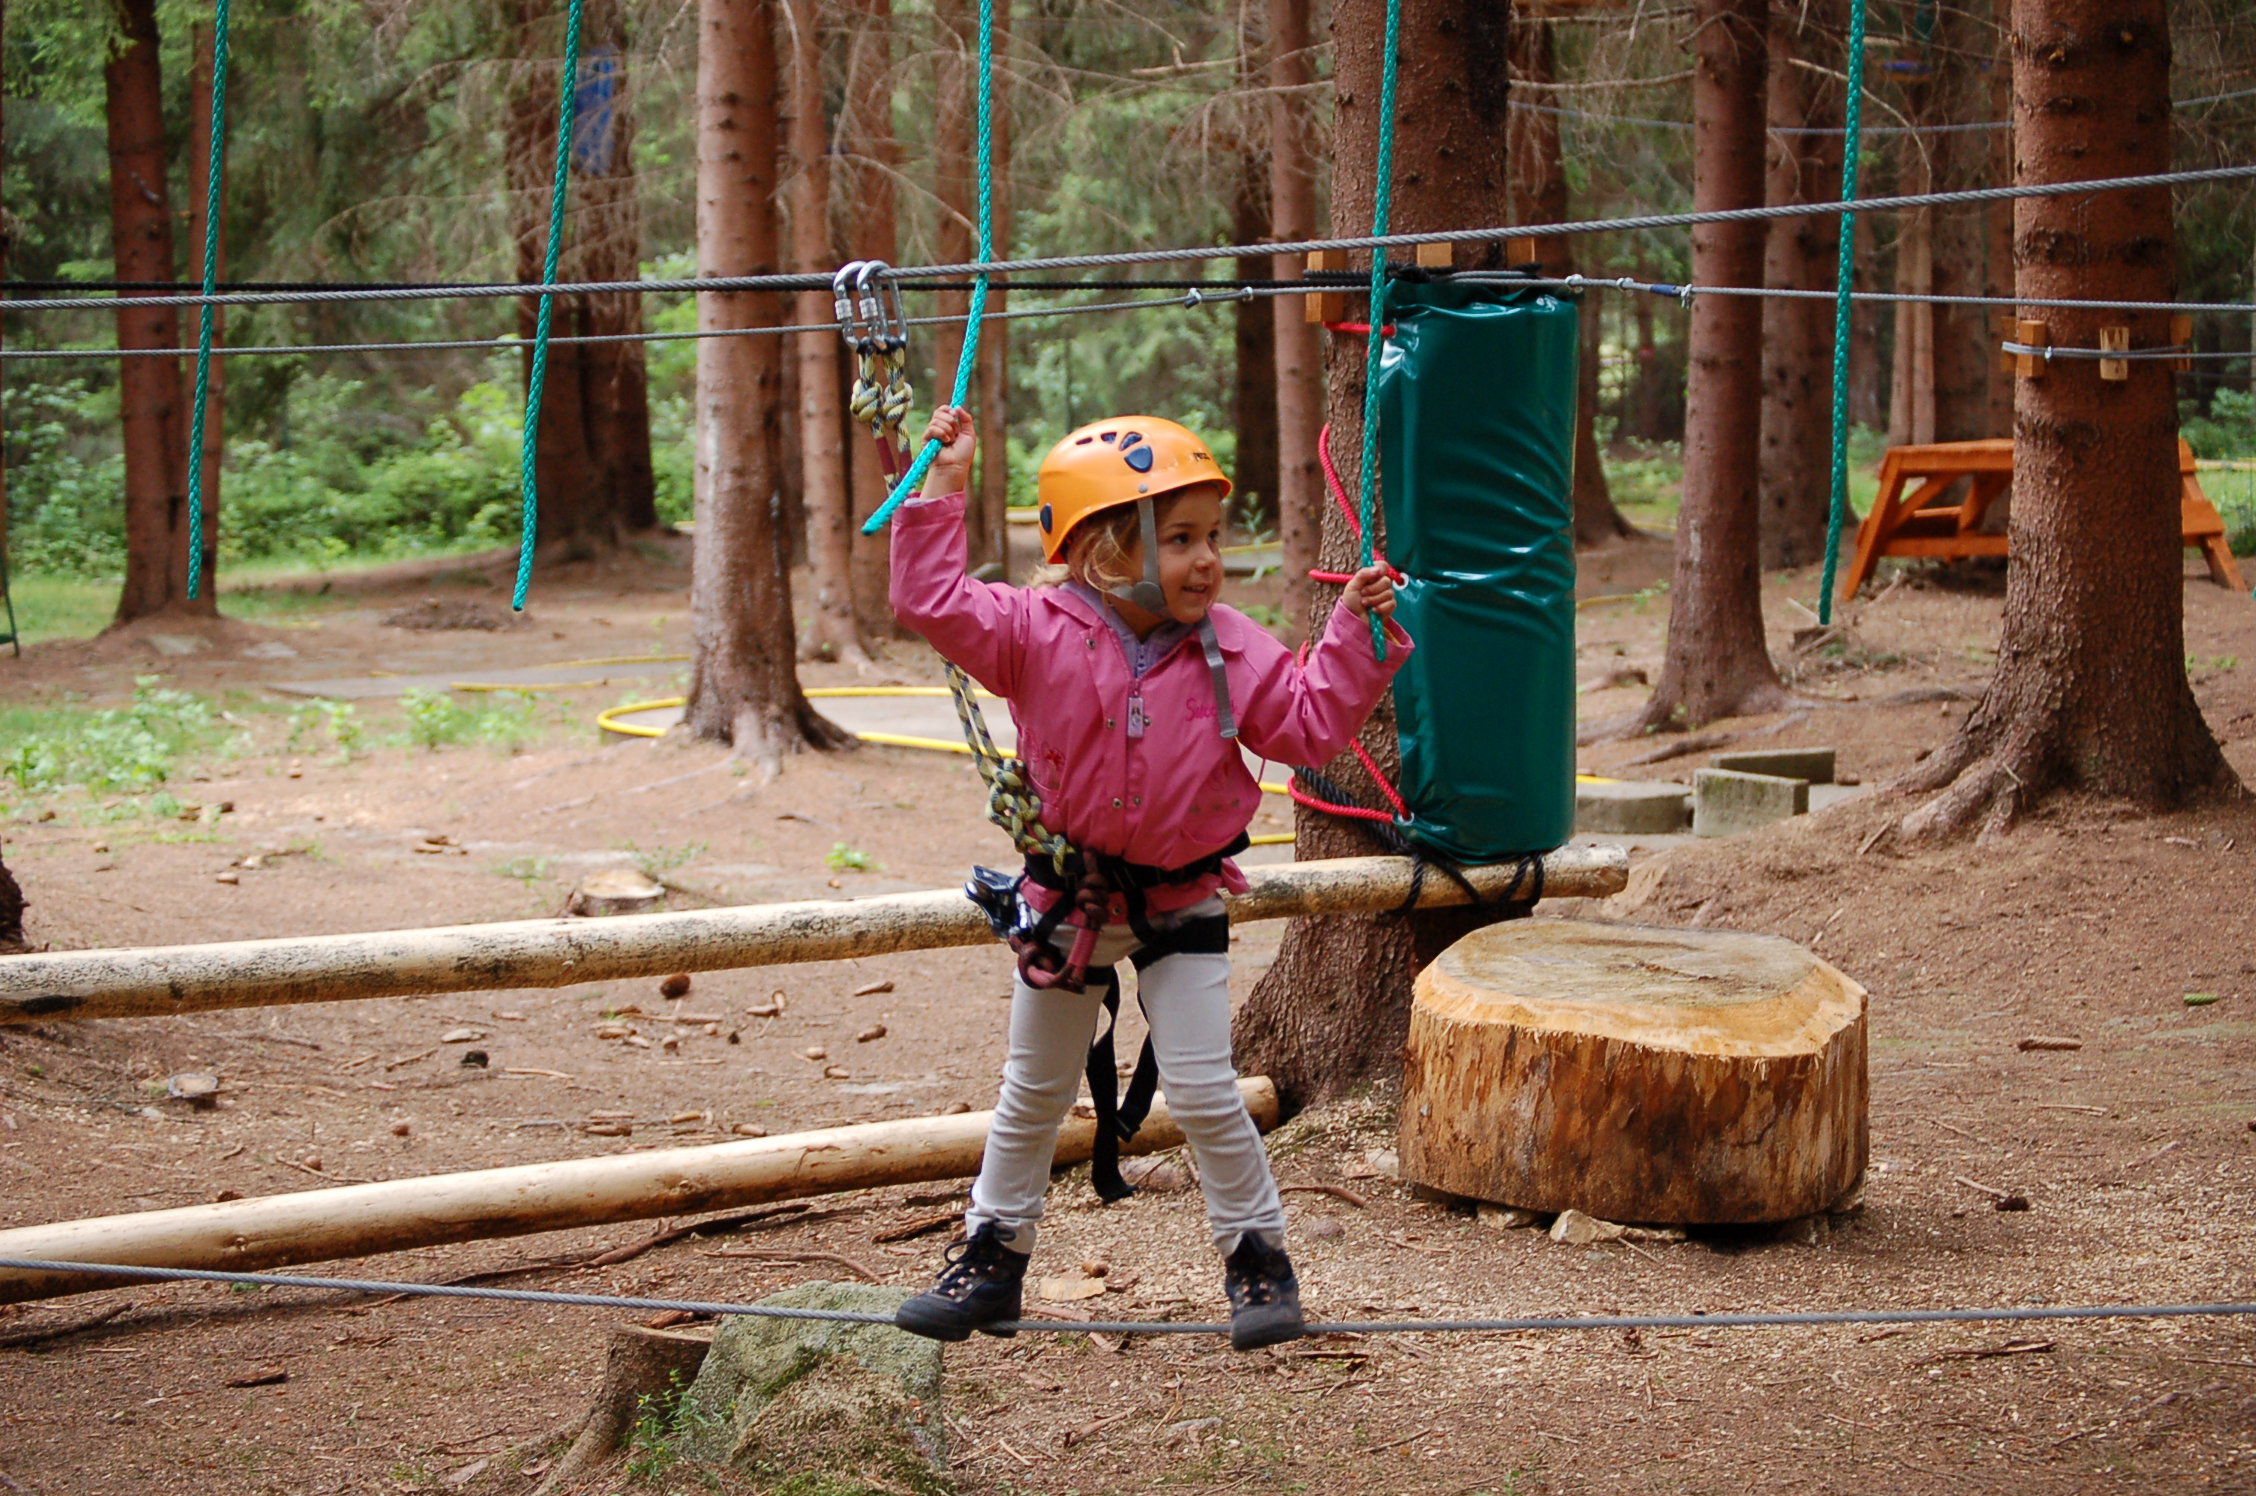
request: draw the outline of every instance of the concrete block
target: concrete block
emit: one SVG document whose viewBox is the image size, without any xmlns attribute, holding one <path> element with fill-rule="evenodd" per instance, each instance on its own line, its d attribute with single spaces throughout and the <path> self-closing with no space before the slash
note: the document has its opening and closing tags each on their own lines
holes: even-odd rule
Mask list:
<svg viewBox="0 0 2256 1496">
<path fill-rule="evenodd" d="M 1836 749 L 1829 747 L 1752 750 L 1715 754 L 1710 761 L 1710 766 L 1718 769 L 1804 780 L 1814 784 L 1834 782 Z"/>
<path fill-rule="evenodd" d="M 1808 811 L 1810 786 L 1806 780 L 1709 768 L 1695 772 L 1693 834 L 1702 837 L 1722 837 L 1758 828 Z"/>
<path fill-rule="evenodd" d="M 1640 781 L 1577 783 L 1575 829 L 1579 832 L 1636 835 L 1663 835 L 1683 832 L 1691 816 L 1690 793 L 1681 785 Z"/>
</svg>

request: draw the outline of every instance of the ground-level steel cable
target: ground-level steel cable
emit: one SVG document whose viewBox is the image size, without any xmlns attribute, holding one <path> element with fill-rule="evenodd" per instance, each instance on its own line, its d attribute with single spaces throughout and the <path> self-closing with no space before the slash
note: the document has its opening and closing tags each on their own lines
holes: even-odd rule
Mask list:
<svg viewBox="0 0 2256 1496">
<path fill-rule="evenodd" d="M 2256 1316 L 2256 1301 L 2143 1305 L 2006 1306 L 1965 1309 L 1832 1310 L 1665 1315 L 1580 1315 L 1309 1322 L 1309 1334 L 1520 1333 L 1524 1332 L 1734 1328 L 2233 1317 Z M 411 1297 L 473 1299 L 563 1306 L 891 1326 L 892 1315 L 863 1311 L 809 1309 L 754 1303 L 623 1296 L 361 1279 L 88 1263 L 43 1259 L 0 1258 L 0 1270 L 99 1275 L 138 1281 L 214 1282 L 264 1288 L 293 1288 Z M 1205 1322 L 1021 1319 L 996 1328 L 1027 1332 L 1132 1335 L 1228 1334 L 1228 1323 Z"/>
<path fill-rule="evenodd" d="M 2256 178 L 2256 163 L 2162 173 L 1865 198 L 1852 203 L 1838 201 L 1639 215 L 1546 224 L 1489 225 L 1377 236 L 1348 236 L 1274 243 L 1187 246 L 891 268 L 884 275 L 894 280 L 1078 270 L 1295 255 L 1324 250 L 1362 251 L 1408 249 L 1424 244 L 1503 241 L 1821 216 L 1849 211 L 1861 214 L 2147 189 Z M 466 299 L 532 295 L 711 293 L 831 289 L 827 275 L 795 273 L 757 276 L 528 284 L 448 290 L 392 287 L 293 293 L 239 293 L 122 298 L 85 297 L 0 300 L 0 313 L 33 310 L 117 311 L 122 307 L 298 304 Z"/>
</svg>

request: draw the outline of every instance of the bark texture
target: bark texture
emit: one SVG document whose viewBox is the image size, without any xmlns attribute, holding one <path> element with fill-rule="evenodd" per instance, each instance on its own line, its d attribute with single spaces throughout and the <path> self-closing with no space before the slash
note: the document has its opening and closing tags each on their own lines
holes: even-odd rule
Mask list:
<svg viewBox="0 0 2256 1496">
<path fill-rule="evenodd" d="M 2174 381 L 2165 360 L 2133 360 L 2127 382 L 2100 381 L 2095 362 L 2055 363 L 2042 377 L 2017 380 L 2010 564 L 1998 664 L 1988 688 L 1955 737 L 1897 785 L 1912 792 L 1949 788 L 1901 821 L 1907 839 L 1938 838 L 1978 825 L 1985 836 L 1999 834 L 2046 792 L 2069 787 L 2158 809 L 2236 782 L 2197 706 L 2184 670 L 2182 554 Z M 2013 16 L 2016 181 L 2030 183 L 2167 171 L 2171 160 L 2170 41 L 2164 0 L 2016 0 Z M 2169 302 L 2175 293 L 2173 208 L 2167 188 L 2070 199 L 2021 199 L 2014 208 L 2017 296 Z M 2055 346 L 2097 347 L 2101 324 L 2128 325 L 2133 349 L 2169 343 L 2168 312 L 2091 312 L 2055 308 L 2026 314 L 2047 321 Z"/>
<path fill-rule="evenodd" d="M 590 1476 L 626 1442 L 650 1407 L 668 1408 L 694 1380 L 711 1345 L 710 1333 L 673 1331 L 626 1325 L 612 1328 L 603 1373 L 574 1441 L 549 1469 L 535 1496 L 566 1490 Z"/>
<path fill-rule="evenodd" d="M 628 532 L 657 524 L 643 344 L 552 344 L 548 352 L 535 456 L 540 540 L 553 559 L 586 559 L 616 547 Z M 597 0 L 586 12 L 580 82 L 609 77 L 608 125 L 591 109 L 575 127 L 559 279 L 630 281 L 639 273 L 641 242 L 639 200 L 633 168 L 633 112 L 626 71 L 627 37 L 624 14 L 615 0 Z M 510 97 L 507 160 L 519 279 L 536 283 L 543 272 L 555 160 L 560 12 L 553 0 L 518 0 L 517 31 L 522 58 Z M 556 297 L 551 308 L 552 339 L 642 331 L 640 297 L 623 293 Z M 518 300 L 518 332 L 529 344 L 537 330 L 538 298 Z M 532 354 L 527 350 L 521 374 L 529 382 Z"/>
<path fill-rule="evenodd" d="M 1696 299 L 1691 316 L 1683 492 L 1671 586 L 1670 621 L 1663 670 L 1638 724 L 1642 727 L 1694 727 L 1720 718 L 1777 709 L 1788 701 L 1766 650 L 1759 589 L 1759 495 L 1763 301 L 1753 297 L 1709 296 Z M 1694 205 L 1697 212 L 1759 205 L 1764 191 L 1766 8 L 1762 0 L 1698 0 L 1694 42 Z M 1692 231 L 1694 282 L 1723 286 L 1760 286 L 1765 234 L 1760 223 L 1703 224 Z"/>
<path fill-rule="evenodd" d="M 1830 504 L 1830 425 L 1833 306 L 1824 300 L 1764 300 L 1760 488 L 1760 556 L 1765 571 L 1804 565 L 1823 559 Z M 1832 57 L 1843 18 L 1842 0 L 1815 0 L 1809 5 L 1775 3 L 1769 21 L 1768 118 L 1773 131 L 1838 130 L 1843 124 L 1843 86 L 1799 64 Z M 1772 287 L 1829 291 L 1837 274 L 1839 218 L 1824 216 L 1772 220 L 1765 231 L 1764 282 Z M 1767 139 L 1766 201 L 1772 205 L 1833 200 L 1840 189 L 1843 143 L 1841 136 L 1773 133 Z"/>
<path fill-rule="evenodd" d="M 1306 321 L 1302 309 L 1290 300 L 1273 322 L 1279 460 L 1276 505 L 1284 588 L 1282 612 L 1292 626 L 1299 627 L 1313 607 L 1315 585 L 1306 574 L 1318 564 L 1324 494 L 1317 445 L 1324 417 L 1324 377 L 1321 327 Z M 1268 0 L 1267 61 L 1271 231 L 1284 241 L 1314 238 L 1318 228 L 1318 169 L 1313 150 L 1310 90 L 1316 75 L 1309 0 Z M 1298 256 L 1277 256 L 1270 275 L 1282 279 L 1298 277 L 1304 268 Z"/>
<path fill-rule="evenodd" d="M 1613 504 L 1594 429 L 1599 393 L 1600 301 L 1587 296 L 1581 305 L 1577 407 L 1573 454 L 1573 521 L 1575 546 L 1582 549 L 1636 533 L 1634 528 Z M 1523 110 L 1509 116 L 1510 221 L 1519 224 L 1564 222 L 1571 218 L 1569 191 L 1561 148 L 1559 117 Z M 1557 80 L 1556 41 L 1551 21 L 1522 10 L 1513 15 L 1511 35 L 1511 61 L 1514 77 L 1536 84 Z M 1549 274 L 1564 276 L 1576 270 L 1572 238 L 1537 239 L 1535 257 Z"/>
<path fill-rule="evenodd" d="M 1233 416 L 1236 438 L 1233 507 L 1257 528 L 1274 528 L 1280 452 L 1275 361 L 1275 327 L 1280 298 L 1259 297 L 1241 301 L 1232 309 L 1235 350 Z M 1239 152 L 1240 169 L 1231 235 L 1237 243 L 1259 243 L 1270 237 L 1270 196 L 1265 162 L 1259 148 L 1242 142 Z M 1235 274 L 1248 279 L 1268 278 L 1268 256 L 1242 256 L 1234 263 Z M 1297 316 L 1298 308 L 1288 305 L 1282 310 Z"/>
<path fill-rule="evenodd" d="M 187 478 L 188 413 L 180 360 L 142 357 L 119 361 L 119 402 L 125 476 L 126 570 L 115 621 L 120 624 L 163 612 L 216 616 L 215 533 L 206 532 L 197 599 L 187 599 L 190 568 Z M 104 68 L 113 250 L 116 275 L 122 280 L 170 282 L 175 270 L 155 0 L 118 0 L 119 47 Z M 177 348 L 180 343 L 178 314 L 171 308 L 135 308 L 133 293 L 124 293 L 116 317 L 118 348 Z"/>
<path fill-rule="evenodd" d="M 1453 947 L 1418 977 L 1407 1048 L 1399 1126 L 1403 1179 L 1448 1193 L 1541 1211 L 1579 1210 L 1607 1221 L 1703 1224 L 1776 1222 L 1821 1212 L 1847 1195 L 1863 1175 L 1869 1146 L 1865 992 L 1841 973 L 1788 941 L 1769 936 L 1545 920 L 1492 927 Z"/>
<path fill-rule="evenodd" d="M 1397 1072 L 1415 970 L 1459 935 L 1495 917 L 1491 909 L 1296 920 L 1287 929 L 1277 959 L 1238 1015 L 1237 1043 L 1244 1066 L 1273 1075 L 1290 1107 L 1338 1094 L 1366 1079 Z M 1391 228 L 1406 233 L 1495 220 L 1506 209 L 1509 6 L 1482 0 L 1406 0 L 1402 7 Z M 1384 19 L 1383 0 L 1341 0 L 1334 13 L 1336 132 L 1333 198 L 1336 224 L 1369 224 L 1372 210 Z M 1353 473 L 1361 432 L 1365 348 L 1360 339 L 1339 339 L 1328 372 L 1333 451 L 1343 473 Z M 1303 808 L 1296 817 L 1296 854 L 1301 860 L 1370 851 L 1365 832 Z M 1329 504 L 1322 506 L 1324 569 L 1352 569 L 1356 552 L 1345 523 Z M 1391 697 L 1363 731 L 1363 741 L 1389 775 L 1399 770 Z M 1344 754 L 1325 771 L 1376 800 L 1366 774 Z M 1461 269 L 1499 261 L 1498 247 L 1463 245 L 1456 251 Z M 1338 592 L 1320 585 L 1310 630 L 1320 627 Z"/>
<path fill-rule="evenodd" d="M 868 663 L 852 605 L 848 434 L 843 381 L 847 349 L 838 337 L 826 331 L 796 336 L 790 353 L 797 367 L 798 449 L 813 600 L 809 646 L 816 655 L 862 665 Z M 789 142 L 794 175 L 790 187 L 792 261 L 800 272 L 829 273 L 838 267 L 830 230 L 831 177 L 828 121 L 825 108 L 825 57 L 819 0 L 790 0 L 786 17 L 791 48 L 791 112 Z M 835 314 L 829 294 L 815 289 L 795 297 L 794 322 L 827 326 Z"/>
<path fill-rule="evenodd" d="M 848 747 L 854 739 L 812 710 L 797 682 L 786 534 L 778 494 L 781 351 L 773 337 L 719 337 L 699 341 L 695 389 L 697 526 L 693 553 L 691 678 L 683 729 L 694 737 L 727 742 L 769 776 L 780 770 L 782 755 L 803 746 Z M 697 80 L 697 221 L 699 274 L 724 277 L 774 274 L 779 264 L 777 189 L 779 96 L 773 0 L 700 0 Z M 700 330 L 778 325 L 781 309 L 776 293 L 715 293 L 698 297 Z"/>
<path fill-rule="evenodd" d="M 844 105 L 842 160 L 851 165 L 847 190 L 854 209 L 849 218 L 849 258 L 899 262 L 897 181 L 900 154 L 891 119 L 891 71 L 894 62 L 892 0 L 847 0 L 848 50 Z M 889 542 L 886 533 L 863 536 L 860 525 L 882 504 L 888 492 L 867 425 L 855 422 L 848 444 L 852 514 L 850 533 L 851 597 L 859 634 L 866 643 L 900 636 L 889 602 Z"/>
</svg>

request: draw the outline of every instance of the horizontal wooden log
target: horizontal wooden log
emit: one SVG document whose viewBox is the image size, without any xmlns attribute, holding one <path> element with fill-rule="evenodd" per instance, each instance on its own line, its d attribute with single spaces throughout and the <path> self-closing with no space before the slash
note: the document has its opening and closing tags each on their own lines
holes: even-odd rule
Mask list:
<svg viewBox="0 0 2256 1496">
<path fill-rule="evenodd" d="M 729 1209 L 858 1189 L 968 1177 L 980 1166 L 991 1111 L 871 1123 L 767 1138 L 403 1179 L 19 1228 L 0 1232 L 0 1257 L 248 1272 L 454 1243 Z M 0 1304 L 120 1286 L 120 1278 L 0 1269 Z M 1184 1139 L 1160 1100 L 1124 1152 L 1143 1153 L 1180 1146 Z M 1238 1084 L 1257 1125 L 1266 1132 L 1280 1119 L 1277 1092 L 1267 1077 L 1247 1077 Z M 1082 1162 L 1090 1156 L 1096 1123 L 1076 1114 L 1060 1128 L 1057 1162 Z"/>
<path fill-rule="evenodd" d="M 546 988 L 692 972 L 859 958 L 906 951 L 985 944 L 992 939 L 984 917 L 959 891 L 943 890 L 842 901 L 815 901 L 592 919 L 553 919 L 150 948 L 85 950 L 0 957 L 0 1026 L 47 1020 L 154 1017 L 203 1011 L 516 988 Z M 1248 868 L 1249 890 L 1230 901 L 1236 923 L 1295 916 L 1376 912 L 1398 907 L 1412 890 L 1408 859 L 1370 856 Z M 1553 896 L 1606 896 L 1626 883 L 1626 855 L 1611 847 L 1566 847 L 1545 856 L 1543 890 Z M 1488 899 L 1515 893 L 1511 866 L 1467 869 L 1468 880 Z M 1420 907 L 1465 904 L 1469 897 L 1451 879 L 1429 875 L 1419 886 Z"/>
</svg>

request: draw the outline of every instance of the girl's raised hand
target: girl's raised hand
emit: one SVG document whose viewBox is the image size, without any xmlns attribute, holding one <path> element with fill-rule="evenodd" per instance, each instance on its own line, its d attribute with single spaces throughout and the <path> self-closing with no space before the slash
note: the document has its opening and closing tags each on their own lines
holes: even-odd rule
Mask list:
<svg viewBox="0 0 2256 1496">
<path fill-rule="evenodd" d="M 1361 618 L 1373 613 L 1383 619 L 1391 618 L 1396 606 L 1395 584 L 1384 568 L 1370 565 L 1357 571 L 1343 587 L 1341 601 L 1355 617 Z"/>
<path fill-rule="evenodd" d="M 935 410 L 925 432 L 926 439 L 942 443 L 928 472 L 922 496 L 927 499 L 949 496 L 967 488 L 976 447 L 976 428 L 970 412 L 960 407 L 944 405 Z"/>
</svg>

